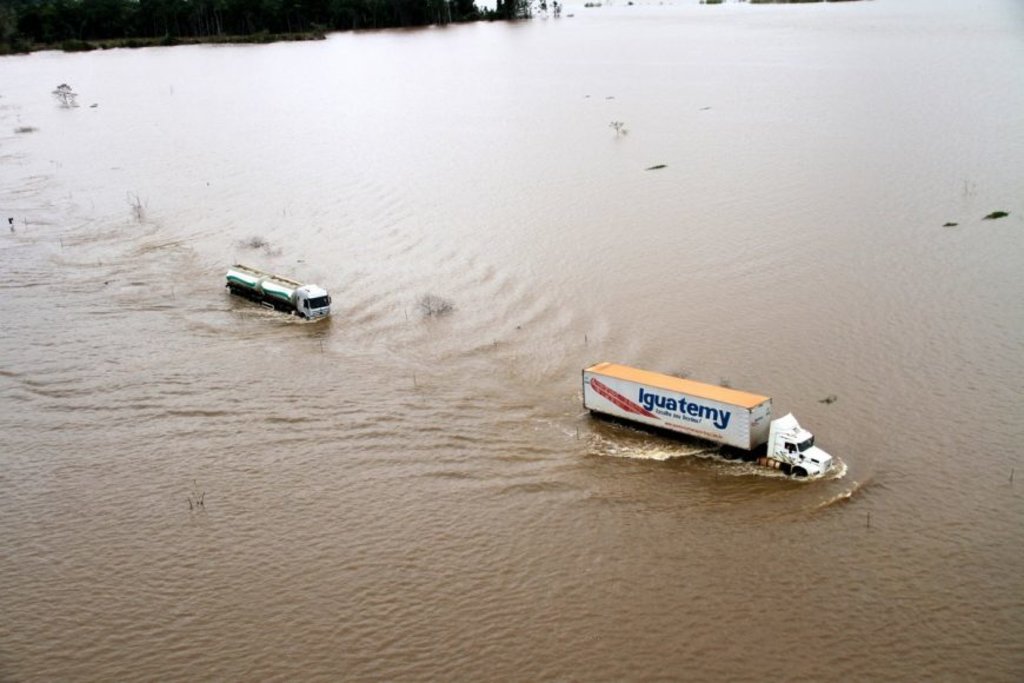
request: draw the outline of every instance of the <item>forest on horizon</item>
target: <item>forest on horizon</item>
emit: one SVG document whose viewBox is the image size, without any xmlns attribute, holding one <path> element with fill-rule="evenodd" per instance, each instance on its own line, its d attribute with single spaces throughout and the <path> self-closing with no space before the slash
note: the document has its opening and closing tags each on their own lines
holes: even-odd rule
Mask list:
<svg viewBox="0 0 1024 683">
<path fill-rule="evenodd" d="M 0 55 L 46 48 L 60 48 L 68 51 L 93 49 L 97 47 L 129 47 L 186 42 L 264 42 L 281 39 L 320 38 L 328 31 L 420 26 L 482 20 L 507 20 L 530 17 L 531 0 L 498 0 L 496 9 L 478 8 L 474 0 L 0 0 Z"/>
</svg>

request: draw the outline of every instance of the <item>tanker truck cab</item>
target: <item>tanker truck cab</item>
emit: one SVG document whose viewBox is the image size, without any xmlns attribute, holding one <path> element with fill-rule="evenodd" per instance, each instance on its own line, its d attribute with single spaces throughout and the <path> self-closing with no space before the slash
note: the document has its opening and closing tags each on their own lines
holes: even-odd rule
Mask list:
<svg viewBox="0 0 1024 683">
<path fill-rule="evenodd" d="M 824 475 L 832 466 L 832 456 L 814 444 L 814 435 L 800 426 L 793 414 L 788 414 L 771 422 L 768 444 L 768 457 L 779 462 L 783 471 L 790 475 L 814 477 Z"/>
<path fill-rule="evenodd" d="M 305 285 L 296 289 L 296 313 L 301 317 L 312 319 L 329 316 L 331 299 L 327 291 L 316 285 Z"/>
</svg>

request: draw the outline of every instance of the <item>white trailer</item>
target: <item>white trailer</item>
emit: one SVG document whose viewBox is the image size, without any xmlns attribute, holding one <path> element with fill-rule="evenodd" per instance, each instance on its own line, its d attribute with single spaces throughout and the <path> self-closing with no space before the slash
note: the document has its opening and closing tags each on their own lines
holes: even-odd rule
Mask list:
<svg viewBox="0 0 1024 683">
<path fill-rule="evenodd" d="M 226 286 L 232 293 L 258 302 L 262 305 L 310 319 L 326 317 L 330 314 L 331 298 L 326 290 L 314 284 L 303 284 L 295 280 L 279 276 L 240 264 L 235 264 L 226 273 Z"/>
<path fill-rule="evenodd" d="M 772 402 L 770 397 L 605 362 L 584 369 L 582 374 L 584 406 L 593 413 L 703 439 L 743 451 L 745 458 L 796 476 L 820 476 L 831 468 L 832 456 L 814 445 L 814 435 L 800 427 L 792 413 L 772 421 Z"/>
</svg>

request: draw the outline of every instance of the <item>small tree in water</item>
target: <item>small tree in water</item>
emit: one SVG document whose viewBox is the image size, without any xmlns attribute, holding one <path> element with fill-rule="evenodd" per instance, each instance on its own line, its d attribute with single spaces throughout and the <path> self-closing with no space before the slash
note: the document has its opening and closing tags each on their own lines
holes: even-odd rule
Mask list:
<svg viewBox="0 0 1024 683">
<path fill-rule="evenodd" d="M 76 102 L 77 95 L 68 84 L 64 83 L 59 85 L 52 93 L 58 100 L 63 108 L 70 108 L 78 106 Z"/>
<path fill-rule="evenodd" d="M 422 313 L 426 316 L 439 316 L 451 313 L 454 309 L 454 304 L 450 301 L 439 296 L 431 294 L 427 294 L 420 298 L 417 305 Z"/>
<path fill-rule="evenodd" d="M 617 136 L 624 135 L 628 132 L 625 128 L 624 122 L 618 121 L 613 121 L 608 125 L 615 130 Z"/>
</svg>

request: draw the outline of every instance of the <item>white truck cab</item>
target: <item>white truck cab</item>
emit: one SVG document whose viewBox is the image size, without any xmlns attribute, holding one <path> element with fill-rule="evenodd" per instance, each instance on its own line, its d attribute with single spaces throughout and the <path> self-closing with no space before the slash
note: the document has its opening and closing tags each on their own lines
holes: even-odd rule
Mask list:
<svg viewBox="0 0 1024 683">
<path fill-rule="evenodd" d="M 329 316 L 331 299 L 326 290 L 316 285 L 305 285 L 296 289 L 295 293 L 296 301 L 296 313 L 301 317 L 312 319 Z"/>
<path fill-rule="evenodd" d="M 832 466 L 832 456 L 814 444 L 814 435 L 800 426 L 795 417 L 790 413 L 783 417 L 773 420 L 770 425 L 767 458 L 776 460 L 785 465 L 784 470 L 795 475 L 815 477 L 826 473 Z"/>
</svg>

